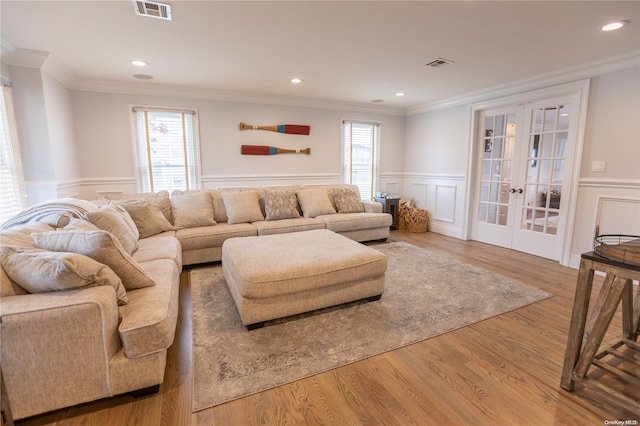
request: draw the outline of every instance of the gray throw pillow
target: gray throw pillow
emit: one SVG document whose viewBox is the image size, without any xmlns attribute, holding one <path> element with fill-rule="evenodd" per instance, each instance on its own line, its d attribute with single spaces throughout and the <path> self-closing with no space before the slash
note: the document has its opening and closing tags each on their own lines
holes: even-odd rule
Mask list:
<svg viewBox="0 0 640 426">
<path fill-rule="evenodd" d="M 317 188 L 307 188 L 299 189 L 296 193 L 297 198 L 305 218 L 314 218 L 317 216 L 336 213 L 336 212 L 330 201 L 328 192 L 326 187 L 319 187 Z"/>
<path fill-rule="evenodd" d="M 247 223 L 260 221 L 264 221 L 264 217 L 261 210 L 259 200 L 259 196 L 258 192 L 251 190 L 247 191 L 225 191 L 222 195 L 228 218 L 228 224 Z"/>
<path fill-rule="evenodd" d="M 141 238 L 145 238 L 167 231 L 175 230 L 173 226 L 162 213 L 155 201 L 151 200 L 145 200 L 141 201 L 122 203 L 121 204 L 127 211 L 135 223 L 138 229 Z"/>
</svg>

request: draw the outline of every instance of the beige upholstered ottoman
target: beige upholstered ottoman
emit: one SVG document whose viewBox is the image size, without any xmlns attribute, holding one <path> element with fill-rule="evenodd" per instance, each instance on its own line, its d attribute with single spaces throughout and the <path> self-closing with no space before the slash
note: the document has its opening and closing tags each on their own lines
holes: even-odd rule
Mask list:
<svg viewBox="0 0 640 426">
<path fill-rule="evenodd" d="M 234 299 L 244 325 L 250 329 L 262 327 L 265 321 L 362 299 L 379 300 L 384 290 L 385 273 L 387 266 L 386 257 L 380 252 L 328 230 L 324 229 L 275 235 L 227 239 L 222 246 L 222 267 L 227 284 Z"/>
</svg>

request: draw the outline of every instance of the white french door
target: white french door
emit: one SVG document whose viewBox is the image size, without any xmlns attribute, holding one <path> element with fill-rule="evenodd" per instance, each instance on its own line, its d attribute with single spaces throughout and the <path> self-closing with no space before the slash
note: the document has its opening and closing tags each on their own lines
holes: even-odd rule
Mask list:
<svg viewBox="0 0 640 426">
<path fill-rule="evenodd" d="M 567 195 L 570 191 L 577 120 L 575 96 L 565 96 L 496 109 L 480 111 L 476 148 L 477 168 L 472 231 L 472 239 L 529 253 L 560 261 L 562 254 L 568 210 Z"/>
</svg>

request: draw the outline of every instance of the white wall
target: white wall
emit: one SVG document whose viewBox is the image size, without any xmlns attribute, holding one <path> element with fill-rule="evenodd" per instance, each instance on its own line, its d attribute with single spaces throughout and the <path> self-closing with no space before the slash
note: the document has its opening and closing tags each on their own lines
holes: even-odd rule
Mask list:
<svg viewBox="0 0 640 426">
<path fill-rule="evenodd" d="M 640 235 L 640 162 L 640 68 L 634 68 L 592 77 L 583 152 L 581 174 L 578 191 L 578 203 L 571 250 L 571 266 L 578 267 L 580 254 L 592 250 L 596 224 L 600 226 L 600 233 L 617 233 Z M 592 172 L 591 167 L 593 161 L 606 161 L 606 169 L 604 173 Z"/>
<path fill-rule="evenodd" d="M 80 190 L 82 198 L 95 198 L 97 191 L 115 191 L 136 192 L 130 113 L 130 105 L 142 105 L 197 108 L 199 112 L 201 155 L 203 183 L 204 188 L 323 183 L 338 182 L 340 177 L 340 118 L 351 118 L 381 121 L 381 174 L 388 179 L 400 175 L 403 169 L 404 117 L 367 113 L 310 108 L 209 100 L 188 99 L 82 91 L 71 91 L 82 186 Z M 244 156 L 239 153 L 242 144 L 265 145 L 294 149 L 311 148 L 311 155 Z M 311 125 L 310 136 L 281 134 L 267 131 L 239 130 L 239 122 L 257 125 L 292 124 Z"/>
<path fill-rule="evenodd" d="M 470 108 L 467 104 L 406 117 L 405 162 L 405 175 L 403 185 L 405 199 L 413 198 L 417 207 L 428 210 L 430 217 L 430 230 L 452 236 L 462 238 L 465 205 L 467 156 L 469 137 Z"/>
</svg>

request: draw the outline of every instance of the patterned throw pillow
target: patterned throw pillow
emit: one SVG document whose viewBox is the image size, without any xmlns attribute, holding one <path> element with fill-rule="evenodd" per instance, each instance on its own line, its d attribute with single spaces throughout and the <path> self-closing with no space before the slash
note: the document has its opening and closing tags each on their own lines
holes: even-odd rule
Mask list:
<svg viewBox="0 0 640 426">
<path fill-rule="evenodd" d="M 266 221 L 301 217 L 297 208 L 297 200 L 295 191 L 292 189 L 286 189 L 284 190 L 263 190 L 263 196 L 265 205 Z"/>
<path fill-rule="evenodd" d="M 333 187 L 333 193 L 335 202 L 338 209 L 338 213 L 358 213 L 366 211 L 361 201 L 359 192 L 356 188 L 346 187 Z"/>
</svg>

